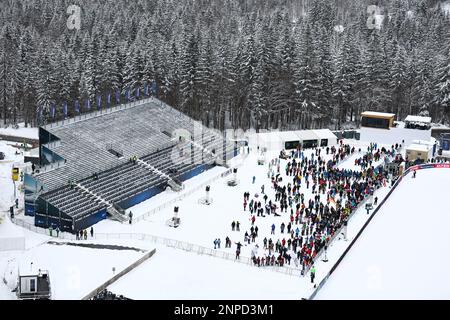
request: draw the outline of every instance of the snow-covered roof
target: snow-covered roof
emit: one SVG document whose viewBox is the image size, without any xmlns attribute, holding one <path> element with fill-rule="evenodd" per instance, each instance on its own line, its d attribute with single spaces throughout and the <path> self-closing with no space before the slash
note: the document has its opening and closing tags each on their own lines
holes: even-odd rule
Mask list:
<svg viewBox="0 0 450 320">
<path fill-rule="evenodd" d="M 425 145 L 432 146 L 436 143 L 432 141 L 422 140 L 413 140 L 412 143 L 414 144 Z"/>
<path fill-rule="evenodd" d="M 421 144 L 413 143 L 406 148 L 407 150 L 411 150 L 423 152 L 428 152 L 431 148 L 431 146 L 423 144 Z"/>
<path fill-rule="evenodd" d="M 330 130 L 328 129 L 316 129 L 318 130 L 313 130 L 314 134 L 315 134 L 321 139 L 337 139 L 336 135 Z"/>
<path fill-rule="evenodd" d="M 318 135 L 312 130 L 299 130 L 294 133 L 298 136 L 299 140 L 303 140 L 301 141 L 308 140 L 316 140 L 320 139 Z"/>
<path fill-rule="evenodd" d="M 282 140 L 285 141 L 297 141 L 299 140 L 299 136 L 293 131 L 283 131 L 285 132 L 280 132 L 278 133 Z"/>
<path fill-rule="evenodd" d="M 431 117 L 427 117 L 419 116 L 408 115 L 405 120 L 405 122 L 414 122 L 427 123 L 431 123 Z"/>
<path fill-rule="evenodd" d="M 391 113 L 376 112 L 370 111 L 366 111 L 361 113 L 362 116 L 366 116 L 385 117 L 395 117 L 395 114 Z"/>
</svg>

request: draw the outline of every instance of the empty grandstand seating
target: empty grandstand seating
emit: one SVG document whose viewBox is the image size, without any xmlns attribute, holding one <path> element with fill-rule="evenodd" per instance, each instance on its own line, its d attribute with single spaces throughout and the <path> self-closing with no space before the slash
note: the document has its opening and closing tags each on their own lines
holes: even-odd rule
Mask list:
<svg viewBox="0 0 450 320">
<path fill-rule="evenodd" d="M 153 188 L 163 190 L 169 181 L 179 183 L 182 177 L 204 164 L 212 164 L 222 159 L 223 141 L 221 135 L 201 125 L 185 115 L 157 100 L 153 100 L 137 106 L 120 110 L 95 117 L 88 117 L 84 120 L 61 125 L 46 126 L 41 129 L 47 134 L 58 138 L 58 143 L 46 143 L 48 148 L 66 161 L 63 167 L 36 174 L 33 178 L 44 187 L 44 193 L 39 197 L 70 217 L 74 218 L 86 216 L 115 205 Z M 190 133 L 193 140 L 181 141 L 170 134 L 181 128 Z M 226 149 L 227 154 L 233 151 L 233 145 L 227 142 Z M 69 181 L 75 181 L 75 187 L 69 187 Z M 139 161 L 131 161 L 135 156 Z M 121 153 L 111 152 L 112 149 Z"/>
</svg>

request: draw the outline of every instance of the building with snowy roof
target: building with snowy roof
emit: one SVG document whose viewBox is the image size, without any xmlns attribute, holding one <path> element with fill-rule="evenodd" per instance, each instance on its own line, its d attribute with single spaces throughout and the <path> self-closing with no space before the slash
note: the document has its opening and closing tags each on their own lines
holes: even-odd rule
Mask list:
<svg viewBox="0 0 450 320">
<path fill-rule="evenodd" d="M 387 113 L 368 111 L 366 111 L 361 113 L 361 127 L 366 127 L 382 129 L 388 129 L 394 126 L 395 114 L 391 113 Z"/>
<path fill-rule="evenodd" d="M 124 210 L 165 190 L 167 186 L 178 191 L 182 189 L 184 181 L 216 165 L 224 164 L 238 153 L 235 143 L 226 140 L 221 133 L 205 127 L 184 114 L 155 98 L 150 98 L 128 103 L 104 110 L 99 110 L 43 126 L 39 128 L 40 157 L 40 166 L 34 173 L 25 175 L 25 214 L 35 217 L 35 226 L 58 228 L 65 231 L 74 232 L 88 227 L 110 215 L 118 220 L 125 221 Z"/>
<path fill-rule="evenodd" d="M 416 116 L 409 116 L 403 121 L 394 121 L 395 117 L 395 114 L 389 113 L 373 112 L 369 111 L 361 114 L 360 140 L 367 142 L 377 142 L 383 144 L 402 144 L 403 146 L 410 145 L 413 140 L 431 141 L 431 118 Z"/>
<path fill-rule="evenodd" d="M 416 129 L 425 130 L 429 130 L 431 127 L 431 117 L 416 116 L 412 115 L 408 115 L 405 119 L 404 121 L 405 125 L 405 128 Z"/>
<path fill-rule="evenodd" d="M 250 144 L 255 145 L 268 150 L 274 150 L 279 151 L 283 149 L 290 150 L 295 149 L 298 147 L 305 149 L 306 148 L 313 148 L 319 146 L 325 147 L 337 144 L 337 138 L 335 134 L 328 129 L 318 129 L 314 130 L 307 130 L 285 131 L 277 131 L 257 133 L 250 135 Z"/>
<path fill-rule="evenodd" d="M 407 161 L 414 162 L 426 162 L 433 157 L 435 150 L 435 145 L 432 143 L 428 141 L 414 140 L 413 143 L 406 147 L 406 153 Z"/>
</svg>

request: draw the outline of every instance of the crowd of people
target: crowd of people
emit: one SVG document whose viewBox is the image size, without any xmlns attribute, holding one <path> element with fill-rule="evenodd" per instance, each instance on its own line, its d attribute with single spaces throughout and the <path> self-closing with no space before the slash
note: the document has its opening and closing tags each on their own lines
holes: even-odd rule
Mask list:
<svg viewBox="0 0 450 320">
<path fill-rule="evenodd" d="M 267 194 L 265 185 L 261 185 L 261 194 L 257 193 L 252 196 L 250 192 L 244 192 L 243 209 L 250 221 L 249 230 L 244 230 L 244 245 L 255 244 L 252 251 L 251 258 L 255 266 L 280 266 L 293 264 L 304 272 L 313 265 L 315 257 L 335 237 L 337 232 L 346 224 L 351 214 L 365 198 L 372 196 L 375 190 L 386 185 L 389 178 L 383 165 L 374 168 L 374 164 L 388 157 L 394 157 L 402 145 L 392 145 L 390 149 L 381 148 L 375 143 L 371 143 L 364 152 L 341 142 L 338 146 L 292 151 L 283 164 L 279 158 L 272 159 L 268 164 L 267 178 L 269 178 L 272 197 Z M 270 237 L 262 237 L 258 232 L 257 220 L 266 218 L 271 215 L 281 222 L 271 224 Z M 337 164 L 356 153 L 362 154 L 355 161 L 355 166 L 361 170 L 339 169 Z M 236 242 L 236 259 L 239 259 L 242 243 Z M 232 221 L 231 231 L 239 231 L 239 222 Z M 263 245 L 262 251 L 258 248 L 261 240 Z M 281 175 L 282 168 L 285 176 Z"/>
</svg>

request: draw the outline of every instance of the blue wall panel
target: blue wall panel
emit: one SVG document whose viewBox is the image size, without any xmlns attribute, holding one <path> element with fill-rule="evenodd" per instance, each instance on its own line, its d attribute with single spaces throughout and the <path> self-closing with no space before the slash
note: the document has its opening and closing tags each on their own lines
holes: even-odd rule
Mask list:
<svg viewBox="0 0 450 320">
<path fill-rule="evenodd" d="M 121 208 L 126 209 L 127 209 L 144 201 L 164 191 L 165 189 L 165 184 L 151 188 L 128 199 L 123 201 L 118 204 Z"/>
<path fill-rule="evenodd" d="M 204 172 L 205 171 L 210 169 L 215 166 L 214 165 L 206 164 L 202 164 L 204 165 L 200 165 L 190 171 L 187 172 L 180 176 L 179 178 L 181 181 L 185 181 Z"/>
<path fill-rule="evenodd" d="M 107 213 L 106 209 L 103 209 L 94 214 L 90 215 L 87 217 L 81 220 L 75 221 L 75 231 L 82 230 L 86 229 L 99 222 L 107 218 Z"/>
</svg>

